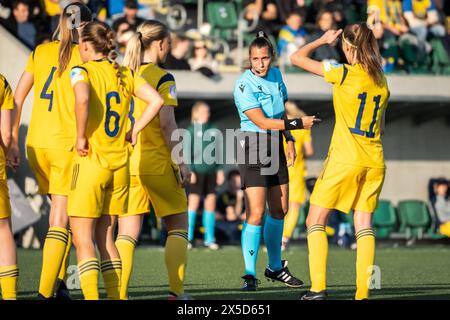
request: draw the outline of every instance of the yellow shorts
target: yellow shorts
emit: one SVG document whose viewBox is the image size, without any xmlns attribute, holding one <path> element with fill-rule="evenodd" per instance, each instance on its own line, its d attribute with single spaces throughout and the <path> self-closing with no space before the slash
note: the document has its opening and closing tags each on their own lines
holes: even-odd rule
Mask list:
<svg viewBox="0 0 450 320">
<path fill-rule="evenodd" d="M 349 213 L 351 209 L 358 211 L 370 213 L 374 212 L 376 208 L 378 199 L 383 185 L 385 174 L 385 168 L 373 168 L 363 167 L 327 161 L 315 185 L 310 199 L 310 203 L 324 208 L 335 209 L 345 213 Z"/>
<path fill-rule="evenodd" d="M 68 215 L 72 217 L 98 218 L 102 215 L 121 215 L 126 212 L 128 204 L 129 182 L 129 166 L 127 165 L 115 170 L 110 170 L 102 167 L 95 161 L 88 157 L 79 157 L 78 155 L 74 157 L 71 178 L 71 188 L 68 198 Z"/>
<path fill-rule="evenodd" d="M 128 209 L 126 216 L 146 213 L 150 211 L 149 204 L 151 203 L 155 211 L 156 216 L 159 218 L 175 214 L 187 212 L 187 199 L 185 190 L 180 185 L 177 180 L 174 165 L 167 165 L 163 175 L 147 175 L 131 176 Z"/>
<path fill-rule="evenodd" d="M 7 180 L 1 178 L 0 183 L 0 219 L 3 219 L 11 217 L 11 206 L 10 202 L 9 189 L 7 184 Z"/>
<path fill-rule="evenodd" d="M 298 170 L 294 171 L 296 167 L 290 167 L 292 168 L 288 168 L 289 172 L 289 202 L 304 203 L 306 199 L 306 186 L 304 176 L 304 171 L 302 170 Z"/>
<path fill-rule="evenodd" d="M 27 145 L 27 156 L 29 164 L 36 178 L 39 189 L 39 193 L 44 194 L 68 195 L 70 188 L 71 170 L 72 160 L 74 155 L 73 151 L 60 150 L 56 149 L 35 148 Z"/>
</svg>

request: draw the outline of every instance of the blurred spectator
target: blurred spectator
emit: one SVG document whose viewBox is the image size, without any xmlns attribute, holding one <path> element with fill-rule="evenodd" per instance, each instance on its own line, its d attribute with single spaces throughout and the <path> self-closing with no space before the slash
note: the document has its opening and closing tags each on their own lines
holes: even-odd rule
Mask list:
<svg viewBox="0 0 450 320">
<path fill-rule="evenodd" d="M 209 52 L 206 42 L 202 40 L 198 40 L 194 42 L 193 53 L 193 57 L 188 60 L 191 70 L 195 71 L 199 71 L 203 74 L 208 77 L 214 77 L 218 70 L 218 64 L 216 60 L 214 60 Z"/>
<path fill-rule="evenodd" d="M 245 8 L 246 12 L 245 16 L 246 20 L 251 21 L 258 19 L 258 23 L 255 30 L 261 30 L 265 32 L 270 35 L 276 34 L 280 24 L 276 0 L 243 0 L 241 5 Z"/>
<path fill-rule="evenodd" d="M 218 130 L 210 122 L 210 109 L 209 105 L 202 101 L 197 101 L 192 108 L 192 124 L 188 129 L 190 141 L 185 141 L 185 146 L 184 151 L 189 157 L 189 164 L 192 174 L 189 188 L 188 205 L 188 209 L 189 229 L 188 238 L 191 245 L 194 237 L 196 217 L 197 210 L 199 209 L 201 199 L 204 197 L 202 219 L 205 231 L 204 236 L 204 245 L 209 248 L 214 250 L 218 249 L 214 233 L 215 229 L 216 191 L 216 186 L 224 184 L 224 173 L 220 159 L 220 154 L 216 154 L 220 148 L 215 148 L 214 156 L 207 148 L 211 148 L 211 141 L 217 145 L 221 142 L 218 138 Z M 204 157 L 208 156 L 214 157 L 212 159 Z"/>
<path fill-rule="evenodd" d="M 309 40 L 314 41 L 319 38 L 327 31 L 331 29 L 335 28 L 335 23 L 332 11 L 323 10 L 325 11 L 320 11 L 317 17 L 317 22 L 318 30 L 312 34 Z M 312 58 L 319 61 L 328 60 L 338 62 L 342 59 L 336 45 L 337 44 L 333 44 L 335 45 L 323 46 L 319 48 L 313 53 Z"/>
<path fill-rule="evenodd" d="M 124 21 L 117 25 L 116 36 L 116 40 L 118 44 L 118 51 L 119 55 L 118 60 L 119 60 L 123 59 L 128 41 L 133 35 L 135 32 L 132 28 L 128 22 Z"/>
<path fill-rule="evenodd" d="M 450 238 L 450 201 L 448 197 L 448 193 L 449 183 L 446 179 L 439 179 L 435 185 L 435 190 L 436 198 L 434 206 L 436 211 L 437 217 L 440 223 L 439 228 L 439 232 L 444 235 Z"/>
<path fill-rule="evenodd" d="M 192 70 L 187 60 L 187 55 L 190 49 L 190 42 L 189 38 L 180 35 L 172 37 L 172 47 L 171 51 L 167 56 L 166 60 L 163 66 L 163 68 L 171 70 Z"/>
<path fill-rule="evenodd" d="M 388 73 L 392 71 L 397 63 L 400 55 L 398 41 L 409 41 L 415 48 L 419 48 L 418 41 L 415 37 L 408 33 L 409 29 L 403 17 L 402 5 L 400 0 L 368 0 L 368 16 L 367 21 L 372 27 L 373 32 L 377 40 L 383 60 L 383 65 L 384 71 Z"/>
<path fill-rule="evenodd" d="M 46 15 L 50 18 L 50 28 L 52 32 L 56 30 L 57 27 L 59 22 L 59 18 L 61 11 L 61 5 L 65 6 L 69 4 L 71 2 L 69 1 L 49 0 L 44 0 L 45 11 Z M 61 4 L 60 6 L 60 2 L 62 2 Z"/>
<path fill-rule="evenodd" d="M 290 56 L 302 46 L 306 43 L 306 37 L 307 33 L 303 25 L 304 19 L 304 15 L 299 11 L 297 10 L 290 13 L 287 18 L 285 26 L 281 29 L 278 40 L 278 54 L 280 55 L 283 65 L 290 64 Z"/>
<path fill-rule="evenodd" d="M 137 27 L 145 20 L 137 16 L 138 10 L 138 5 L 137 0 L 128 0 L 125 2 L 124 11 L 124 15 L 114 20 L 112 27 L 116 33 L 120 25 L 124 23 L 128 23 L 128 24 L 133 31 L 136 31 Z"/>
<path fill-rule="evenodd" d="M 444 37 L 446 33 L 443 25 L 439 23 L 439 17 L 434 0 L 403 0 L 403 12 L 412 32 L 422 41 L 426 41 L 427 37 L 429 33 L 435 37 Z"/>
<path fill-rule="evenodd" d="M 34 48 L 37 34 L 37 29 L 33 22 L 30 21 L 30 8 L 28 2 L 24 0 L 17 0 L 12 2 L 12 13 L 8 19 L 2 20 L 2 24 L 13 34 L 24 42 L 29 48 Z"/>
<path fill-rule="evenodd" d="M 304 9 L 306 6 L 306 2 L 308 1 L 302 0 L 275 0 L 276 5 L 277 5 L 279 20 L 283 22 L 285 22 L 288 18 L 291 13 L 300 9 Z"/>
<path fill-rule="evenodd" d="M 228 241 L 232 244 L 238 244 L 240 240 L 240 235 L 242 227 L 242 224 L 245 220 L 245 212 L 244 193 L 241 189 L 241 178 L 238 170 L 231 170 L 227 176 L 227 189 L 217 196 L 216 213 L 216 228 L 218 236 L 223 233 Z"/>
<path fill-rule="evenodd" d="M 99 20 L 104 22 L 106 21 L 108 12 L 107 13 L 108 2 L 119 2 L 116 0 L 117 1 L 99 0 L 89 0 L 87 4 L 93 14 L 94 17 Z M 120 10 L 123 11 L 123 10 L 124 9 Z"/>
</svg>

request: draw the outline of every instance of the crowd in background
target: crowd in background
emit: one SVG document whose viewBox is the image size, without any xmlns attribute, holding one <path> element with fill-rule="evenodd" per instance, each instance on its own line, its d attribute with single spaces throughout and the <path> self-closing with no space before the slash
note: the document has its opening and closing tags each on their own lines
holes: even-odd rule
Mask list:
<svg viewBox="0 0 450 320">
<path fill-rule="evenodd" d="M 242 11 L 246 20 L 250 23 L 254 20 L 258 21 L 255 30 L 264 30 L 276 42 L 280 64 L 290 66 L 289 56 L 301 46 L 320 37 L 323 33 L 332 28 L 342 28 L 353 22 L 366 20 L 370 25 L 378 41 L 383 58 L 383 64 L 386 72 L 397 70 L 409 72 L 425 72 L 450 74 L 450 2 L 442 0 L 235 0 L 223 2 L 234 3 L 237 11 Z M 57 23 L 60 9 L 72 1 L 69 0 L 0 0 L 0 22 L 32 49 L 39 44 L 50 40 Z M 85 0 L 98 19 L 111 24 L 116 34 L 119 45 L 119 53 L 123 53 L 128 40 L 141 22 L 145 19 L 163 18 L 157 10 L 163 5 L 181 4 L 189 7 L 196 1 L 128 0 Z M 165 68 L 198 71 L 208 77 L 215 77 L 219 71 L 219 62 L 214 58 L 213 41 L 205 31 L 210 29 L 202 27 L 198 30 L 182 30 L 178 32 L 173 45 L 173 49 Z M 345 58 L 339 45 L 322 47 L 313 54 L 315 59 L 343 62 Z M 188 18 L 196 19 L 196 10 L 187 10 Z M 235 58 L 230 60 L 227 56 L 229 63 L 239 65 Z M 221 2 L 216 0 L 205 0 L 204 2 Z M 208 27 L 208 20 L 205 16 L 204 23 Z"/>
</svg>

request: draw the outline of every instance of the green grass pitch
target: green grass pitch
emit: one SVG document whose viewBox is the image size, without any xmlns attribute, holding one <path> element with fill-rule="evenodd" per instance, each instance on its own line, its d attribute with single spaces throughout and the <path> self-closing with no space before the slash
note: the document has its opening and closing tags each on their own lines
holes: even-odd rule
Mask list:
<svg viewBox="0 0 450 320">
<path fill-rule="evenodd" d="M 411 248 L 399 247 L 388 247 L 376 248 L 376 264 L 381 268 L 381 289 L 372 291 L 371 299 L 450 299 L 450 247 L 442 245 Z M 186 279 L 186 291 L 195 299 L 211 299 L 215 300 L 228 299 L 298 299 L 304 288 L 292 289 L 278 283 L 269 282 L 262 276 L 267 262 L 267 254 L 261 249 L 259 253 L 257 271 L 261 282 L 259 291 L 251 293 L 244 293 L 239 290 L 242 283 L 243 263 L 240 247 L 225 247 L 218 251 L 211 251 L 197 247 L 190 251 Z M 157 247 L 138 247 L 136 254 L 135 265 L 130 287 L 130 299 L 167 299 L 167 277 L 164 261 L 164 249 Z M 355 251 L 330 246 L 328 273 L 328 288 L 331 299 L 352 299 L 354 294 L 355 270 Z M 42 251 L 38 250 L 19 250 L 20 277 L 19 282 L 19 299 L 35 299 L 38 286 Z M 309 281 L 307 258 L 307 249 L 305 245 L 291 246 L 282 256 L 289 261 L 289 267 L 293 274 L 304 280 L 308 289 Z M 81 291 L 73 289 L 72 296 L 76 299 L 82 299 Z M 74 249 L 71 258 L 71 264 L 75 264 Z M 104 290 L 100 291 L 104 298 Z"/>
</svg>

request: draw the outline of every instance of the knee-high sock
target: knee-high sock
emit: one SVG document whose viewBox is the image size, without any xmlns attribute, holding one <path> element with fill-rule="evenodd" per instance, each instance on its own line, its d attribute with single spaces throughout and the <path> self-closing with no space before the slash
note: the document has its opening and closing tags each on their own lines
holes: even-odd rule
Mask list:
<svg viewBox="0 0 450 320">
<path fill-rule="evenodd" d="M 98 280 L 100 269 L 99 263 L 97 258 L 89 258 L 81 261 L 78 265 L 79 275 L 81 288 L 84 296 L 85 300 L 99 300 Z"/>
<path fill-rule="evenodd" d="M 328 245 L 328 241 L 327 236 L 324 225 L 320 225 L 316 224 L 308 228 L 308 234 L 307 238 L 309 255 L 309 264 L 311 283 L 311 291 L 316 292 L 322 291 L 326 289 L 326 269 L 327 265 Z"/>
<path fill-rule="evenodd" d="M 243 229 L 241 238 L 242 250 L 244 258 L 245 268 L 245 274 L 248 275 L 256 276 L 256 263 L 260 244 L 261 232 L 261 226 L 245 223 Z"/>
<path fill-rule="evenodd" d="M 122 265 L 120 259 L 112 259 L 110 260 L 105 260 L 101 262 L 101 268 L 104 284 L 105 289 L 107 294 L 107 300 L 120 300 L 120 289 L 121 281 Z"/>
<path fill-rule="evenodd" d="M 53 296 L 56 282 L 62 266 L 69 238 L 68 232 L 66 228 L 54 227 L 50 227 L 47 233 L 43 248 L 42 267 L 40 279 L 39 292 L 43 296 L 48 298 Z"/>
<path fill-rule="evenodd" d="M 299 210 L 297 209 L 289 209 L 289 210 L 286 216 L 285 215 L 284 223 L 283 238 L 285 238 L 290 239 L 298 223 L 299 215 Z"/>
<path fill-rule="evenodd" d="M 192 210 L 189 210 L 188 213 L 188 240 L 190 243 L 193 239 L 194 237 L 195 228 L 196 216 L 196 212 Z"/>
<path fill-rule="evenodd" d="M 267 250 L 269 261 L 269 268 L 273 271 L 277 271 L 282 269 L 281 260 L 281 245 L 284 223 L 284 219 L 274 219 L 268 214 L 265 219 L 264 230 L 264 240 Z"/>
<path fill-rule="evenodd" d="M 70 258 L 70 253 L 72 245 L 72 233 L 70 229 L 66 229 L 68 230 L 68 240 L 67 242 L 65 254 L 63 260 L 58 277 L 58 280 L 63 281 L 65 281 L 66 274 L 68 266 L 69 266 Z"/>
<path fill-rule="evenodd" d="M 184 287 L 183 287 L 185 275 L 185 271 L 187 263 L 187 249 L 188 239 L 187 230 L 178 229 L 176 230 L 172 230 L 168 232 L 168 236 L 166 241 L 165 252 L 165 261 L 168 273 L 169 283 L 169 293 L 175 296 L 178 296 L 184 293 Z"/>
<path fill-rule="evenodd" d="M 366 229 L 362 229 L 356 233 L 357 247 L 356 272 L 356 286 L 357 288 L 355 298 L 356 300 L 367 299 L 369 295 L 369 283 L 372 275 L 373 269 L 374 260 L 375 252 L 375 237 L 373 229 L 370 228 Z"/>
<path fill-rule="evenodd" d="M 206 244 L 210 244 L 215 242 L 215 213 L 213 212 L 204 210 L 203 213 L 203 225 L 205 229 L 205 236 L 204 241 Z"/>
<path fill-rule="evenodd" d="M 117 239 L 115 244 L 119 252 L 120 257 L 122 262 L 122 270 L 120 292 L 120 299 L 124 300 L 128 299 L 128 289 L 129 283 L 133 269 L 134 255 L 136 244 L 136 240 L 129 236 L 125 235 L 118 235 Z"/>
<path fill-rule="evenodd" d="M 19 273 L 19 269 L 18 269 L 17 265 L 11 265 L 9 266 L 4 266 L 0 267 L 0 285 L 2 297 L 3 300 L 15 300 L 17 297 L 17 281 Z"/>
</svg>

